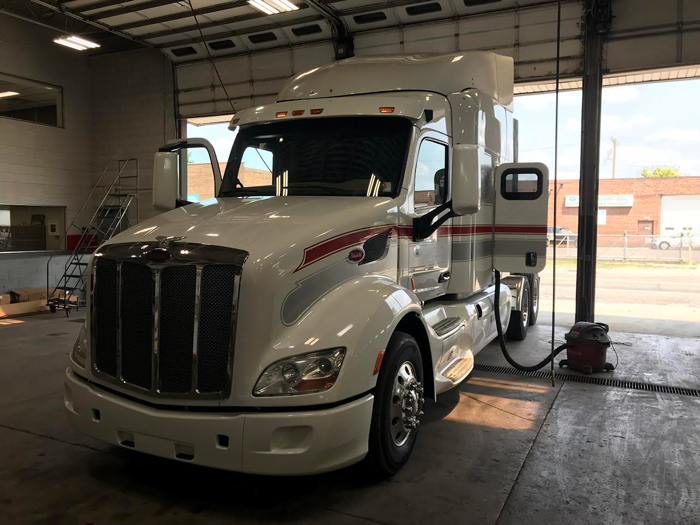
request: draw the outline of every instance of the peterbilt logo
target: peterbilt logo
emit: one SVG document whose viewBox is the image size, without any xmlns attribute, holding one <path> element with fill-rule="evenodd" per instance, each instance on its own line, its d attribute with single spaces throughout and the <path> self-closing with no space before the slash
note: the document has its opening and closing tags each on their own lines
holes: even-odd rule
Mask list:
<svg viewBox="0 0 700 525">
<path fill-rule="evenodd" d="M 365 254 L 364 250 L 360 248 L 356 248 L 352 250 L 348 254 L 347 258 L 348 262 L 353 263 L 359 263 L 364 258 Z"/>
<path fill-rule="evenodd" d="M 156 239 L 159 245 L 159 248 L 163 249 L 167 249 L 173 242 L 180 241 L 186 237 L 170 236 L 157 236 Z"/>
<path fill-rule="evenodd" d="M 145 257 L 151 262 L 156 263 L 164 263 L 169 261 L 172 257 L 168 249 L 173 243 L 184 238 L 185 237 L 165 236 L 159 236 L 155 238 L 158 242 L 158 248 L 152 249 L 145 253 Z"/>
</svg>

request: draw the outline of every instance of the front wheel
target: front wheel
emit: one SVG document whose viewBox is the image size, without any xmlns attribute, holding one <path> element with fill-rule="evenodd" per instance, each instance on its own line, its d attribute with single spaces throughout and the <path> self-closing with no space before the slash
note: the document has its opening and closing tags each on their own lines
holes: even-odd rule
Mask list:
<svg viewBox="0 0 700 525">
<path fill-rule="evenodd" d="M 424 401 L 422 360 L 417 342 L 412 336 L 402 332 L 395 332 L 388 345 L 376 386 L 369 441 L 369 450 L 366 460 L 367 465 L 377 476 L 388 477 L 397 473 L 409 459 L 416 441 Z"/>
<path fill-rule="evenodd" d="M 670 247 L 670 243 L 664 241 L 659 244 L 659 249 L 664 250 L 668 250 Z"/>
</svg>

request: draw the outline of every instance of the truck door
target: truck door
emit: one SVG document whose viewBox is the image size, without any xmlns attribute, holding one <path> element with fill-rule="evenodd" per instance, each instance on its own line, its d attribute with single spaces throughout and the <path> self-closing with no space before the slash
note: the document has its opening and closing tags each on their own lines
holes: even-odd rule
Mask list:
<svg viewBox="0 0 700 525">
<path fill-rule="evenodd" d="M 544 269 L 546 261 L 548 201 L 548 168 L 542 163 L 510 163 L 500 165 L 495 172 L 495 187 L 496 197 L 494 227 L 494 268 L 504 272 L 537 273 Z"/>
<path fill-rule="evenodd" d="M 450 276 L 451 246 L 450 228 L 445 224 L 429 236 L 419 241 L 409 241 L 408 264 L 412 287 L 420 300 L 427 300 L 442 295 L 446 292 Z M 420 217 L 448 201 L 448 147 L 438 133 L 427 133 L 421 138 L 416 159 L 413 183 L 414 205 L 414 217 Z"/>
</svg>

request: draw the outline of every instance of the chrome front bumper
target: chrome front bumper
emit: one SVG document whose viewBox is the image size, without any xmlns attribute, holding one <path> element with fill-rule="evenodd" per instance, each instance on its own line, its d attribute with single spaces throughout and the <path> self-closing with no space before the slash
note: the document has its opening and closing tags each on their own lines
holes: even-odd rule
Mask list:
<svg viewBox="0 0 700 525">
<path fill-rule="evenodd" d="M 64 402 L 69 420 L 79 430 L 95 438 L 115 445 L 158 456 L 215 468 L 255 474 L 282 475 L 314 474 L 338 469 L 361 460 L 367 454 L 373 399 L 372 393 L 343 405 L 327 409 L 287 412 L 243 413 L 202 413 L 155 409 L 114 395 L 82 380 L 69 367 L 64 382 Z"/>
</svg>

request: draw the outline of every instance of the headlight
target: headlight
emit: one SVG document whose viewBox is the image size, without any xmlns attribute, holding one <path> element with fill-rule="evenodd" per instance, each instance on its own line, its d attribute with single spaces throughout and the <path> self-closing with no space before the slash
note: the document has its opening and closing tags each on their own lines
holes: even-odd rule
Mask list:
<svg viewBox="0 0 700 525">
<path fill-rule="evenodd" d="M 337 348 L 291 357 L 275 362 L 266 369 L 257 382 L 253 392 L 254 396 L 271 396 L 305 394 L 325 391 L 331 388 L 337 379 L 345 354 L 345 348 Z"/>
<path fill-rule="evenodd" d="M 85 369 L 86 363 L 86 355 L 88 344 L 87 332 L 85 324 L 83 324 L 80 331 L 73 348 L 71 355 L 72 360 L 81 367 Z"/>
</svg>

